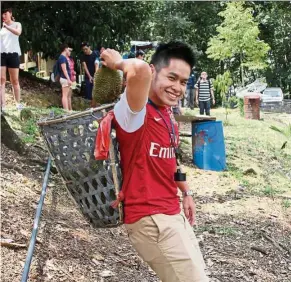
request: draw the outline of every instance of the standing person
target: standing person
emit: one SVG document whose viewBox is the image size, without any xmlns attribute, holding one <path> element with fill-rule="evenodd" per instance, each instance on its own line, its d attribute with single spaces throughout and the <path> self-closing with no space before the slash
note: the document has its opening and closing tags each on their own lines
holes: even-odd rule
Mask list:
<svg viewBox="0 0 291 282">
<path fill-rule="evenodd" d="M 192 72 L 188 80 L 187 84 L 186 95 L 187 103 L 188 107 L 192 110 L 194 109 L 194 104 L 195 96 L 194 91 L 195 81 L 195 77 L 193 73 Z"/>
<path fill-rule="evenodd" d="M 20 63 L 19 56 L 21 55 L 21 51 L 19 43 L 19 37 L 22 32 L 22 27 L 21 23 L 15 21 L 12 15 L 12 8 L 7 8 L 2 10 L 2 16 L 3 24 L 0 32 L 1 40 L 1 111 L 5 111 L 5 94 L 6 74 L 7 68 L 9 73 L 10 79 L 12 86 L 17 109 L 20 110 L 24 107 L 20 102 L 20 96 L 19 73 L 19 69 Z"/>
<path fill-rule="evenodd" d="M 72 111 L 72 101 L 71 103 L 72 95 L 72 90 L 75 89 L 76 89 L 76 78 L 75 63 L 72 57 L 71 58 L 71 53 L 73 50 L 72 48 L 68 48 L 68 52 L 69 51 L 67 59 L 69 64 L 70 74 L 70 78 L 72 82 L 72 84 L 69 89 L 68 100 L 68 105 L 69 111 Z"/>
<path fill-rule="evenodd" d="M 143 52 L 145 51 L 139 50 L 136 52 L 136 58 L 139 59 L 144 60 L 145 53 Z"/>
<path fill-rule="evenodd" d="M 210 116 L 211 98 L 212 98 L 213 105 L 215 105 L 215 101 L 212 82 L 209 80 L 206 72 L 202 72 L 200 77 L 198 81 L 195 85 L 196 92 L 195 99 L 196 103 L 199 107 L 200 111 L 200 115 L 204 115 L 205 111 L 206 115 Z"/>
<path fill-rule="evenodd" d="M 82 50 L 84 54 L 81 58 L 82 66 L 85 72 L 85 79 L 86 91 L 85 98 L 89 100 L 92 100 L 93 80 L 95 72 L 97 71 L 99 67 L 98 57 L 97 53 L 92 51 L 90 46 L 88 42 L 83 42 L 81 45 Z"/>
<path fill-rule="evenodd" d="M 61 54 L 58 59 L 58 63 L 60 71 L 60 83 L 62 87 L 62 104 L 64 109 L 68 111 L 72 109 L 71 105 L 70 90 L 71 85 L 72 85 L 70 68 L 69 63 L 67 58 L 70 54 L 69 48 L 67 44 L 62 44 L 60 50 L 61 48 Z"/>
<path fill-rule="evenodd" d="M 100 56 L 105 49 L 107 49 L 105 47 L 101 47 L 99 52 L 99 56 L 96 57 L 95 64 L 97 63 L 98 65 L 98 69 L 96 66 L 95 71 L 96 71 L 103 66 L 102 65 L 102 64 Z"/>
<path fill-rule="evenodd" d="M 185 92 L 188 78 L 194 63 L 194 57 L 193 52 L 189 46 L 180 42 L 171 42 L 167 44 L 160 44 L 152 58 L 151 65 L 137 58 L 124 60 L 116 50 L 108 49 L 102 53 L 103 64 L 111 69 L 122 70 L 127 78 L 127 87 L 119 102 L 114 107 L 114 124 L 120 151 L 124 185 L 113 207 L 117 206 L 120 201 L 124 201 L 124 223 L 133 246 L 145 262 L 149 264 L 163 282 L 204 282 L 209 281 L 204 270 L 205 264 L 192 228 L 195 221 L 195 206 L 192 196 L 193 192 L 185 181 L 178 181 L 177 175 L 181 176 L 177 170 L 175 154 L 178 144 L 178 129 L 170 107 L 177 105 L 179 100 Z M 183 207 L 184 213 L 181 213 L 179 198 L 177 194 L 179 188 L 183 195 Z"/>
</svg>

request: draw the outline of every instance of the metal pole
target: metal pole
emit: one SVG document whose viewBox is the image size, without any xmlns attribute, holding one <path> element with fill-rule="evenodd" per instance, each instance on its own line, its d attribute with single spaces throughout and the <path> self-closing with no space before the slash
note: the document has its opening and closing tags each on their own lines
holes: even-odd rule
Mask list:
<svg viewBox="0 0 291 282">
<path fill-rule="evenodd" d="M 42 187 L 42 191 L 40 199 L 37 207 L 36 214 L 34 220 L 32 233 L 26 259 L 22 276 L 21 282 L 25 282 L 27 281 L 31 263 L 35 245 L 38 229 L 42 208 L 44 201 L 44 200 L 46 193 L 47 183 L 48 181 L 51 164 L 51 157 L 49 157 L 47 164 L 46 170 Z"/>
</svg>

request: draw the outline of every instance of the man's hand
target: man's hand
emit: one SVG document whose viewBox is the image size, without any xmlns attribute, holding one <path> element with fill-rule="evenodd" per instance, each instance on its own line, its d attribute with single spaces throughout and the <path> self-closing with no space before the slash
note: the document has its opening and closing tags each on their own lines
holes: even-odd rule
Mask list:
<svg viewBox="0 0 291 282">
<path fill-rule="evenodd" d="M 89 82 L 92 83 L 93 83 L 93 77 L 91 75 L 89 78 Z"/>
<path fill-rule="evenodd" d="M 198 99 L 195 100 L 197 107 L 199 104 Z"/>
<path fill-rule="evenodd" d="M 195 215 L 195 204 L 193 199 L 192 196 L 185 196 L 183 199 L 183 205 L 184 213 L 190 224 L 192 226 L 194 225 L 196 220 Z"/>
<path fill-rule="evenodd" d="M 105 66 L 111 69 L 116 69 L 116 66 L 118 62 L 122 61 L 122 58 L 120 54 L 116 50 L 107 48 L 109 49 L 107 49 L 101 53 L 102 64 Z"/>
<path fill-rule="evenodd" d="M 215 105 L 215 99 L 213 97 L 212 103 L 213 101 L 213 105 Z"/>
<path fill-rule="evenodd" d="M 66 82 L 68 82 L 68 86 L 71 86 L 72 85 L 72 81 L 70 79 Z"/>
</svg>

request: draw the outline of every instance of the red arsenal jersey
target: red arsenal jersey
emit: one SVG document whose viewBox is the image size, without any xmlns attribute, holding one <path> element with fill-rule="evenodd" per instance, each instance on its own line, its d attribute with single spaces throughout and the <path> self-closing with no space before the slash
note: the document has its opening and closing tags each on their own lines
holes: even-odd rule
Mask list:
<svg viewBox="0 0 291 282">
<path fill-rule="evenodd" d="M 115 116 L 114 125 L 119 144 L 121 159 L 121 167 L 123 175 L 127 174 L 133 154 L 138 154 L 135 158 L 135 162 L 130 180 L 127 187 L 123 187 L 124 198 L 124 222 L 128 224 L 136 222 L 143 217 L 155 214 L 161 214 L 174 215 L 180 212 L 179 198 L 177 194 L 177 186 L 174 180 L 174 174 L 176 171 L 176 163 L 174 147 L 171 144 L 169 129 L 172 130 L 170 118 L 174 124 L 176 137 L 178 137 L 178 128 L 171 111 L 169 107 L 163 107 L 159 109 L 165 120 L 160 115 L 156 109 L 151 105 L 147 104 L 145 110 L 145 116 L 142 126 L 134 132 L 125 131 L 120 125 Z M 140 142 L 141 133 L 144 136 Z M 168 128 L 164 122 L 168 123 Z"/>
</svg>

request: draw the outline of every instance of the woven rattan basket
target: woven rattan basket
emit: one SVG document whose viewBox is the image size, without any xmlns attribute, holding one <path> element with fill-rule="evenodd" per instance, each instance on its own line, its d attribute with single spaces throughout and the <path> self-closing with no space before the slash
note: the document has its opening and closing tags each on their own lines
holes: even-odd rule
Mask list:
<svg viewBox="0 0 291 282">
<path fill-rule="evenodd" d="M 109 104 L 100 107 L 69 115 L 56 118 L 41 119 L 38 123 L 50 153 L 54 161 L 58 171 L 64 180 L 68 191 L 75 201 L 83 214 L 90 222 L 95 227 L 113 227 L 122 223 L 122 210 L 121 206 L 117 209 L 113 209 L 110 205 L 115 199 L 121 185 L 122 177 L 119 162 L 119 156 L 118 145 L 115 138 L 112 133 L 111 137 L 110 158 L 104 161 L 96 161 L 94 157 L 94 150 L 98 124 L 97 120 L 101 120 L 105 113 L 113 108 L 114 104 Z"/>
</svg>

